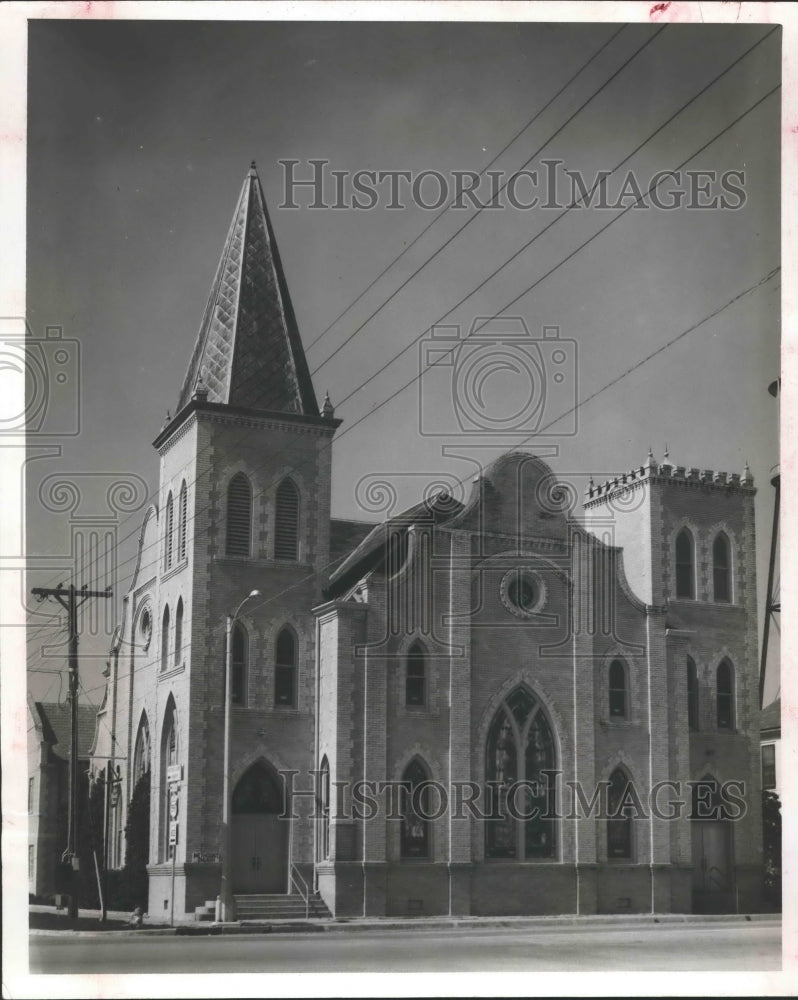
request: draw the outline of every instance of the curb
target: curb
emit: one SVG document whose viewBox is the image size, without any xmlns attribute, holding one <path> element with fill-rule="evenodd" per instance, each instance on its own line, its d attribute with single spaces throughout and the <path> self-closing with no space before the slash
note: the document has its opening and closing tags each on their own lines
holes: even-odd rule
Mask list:
<svg viewBox="0 0 798 1000">
<path fill-rule="evenodd" d="M 451 918 L 376 918 L 371 920 L 360 918 L 327 919 L 316 923 L 302 920 L 273 922 L 253 921 L 220 924 L 199 922 L 181 923 L 174 927 L 107 930 L 31 929 L 30 936 L 120 937 L 163 936 L 214 936 L 276 934 L 392 932 L 399 930 L 417 932 L 460 929 L 523 928 L 538 930 L 602 926 L 606 928 L 651 925 L 746 923 L 781 924 L 781 914 L 740 914 L 700 915 L 690 914 L 578 916 L 543 917 Z"/>
</svg>

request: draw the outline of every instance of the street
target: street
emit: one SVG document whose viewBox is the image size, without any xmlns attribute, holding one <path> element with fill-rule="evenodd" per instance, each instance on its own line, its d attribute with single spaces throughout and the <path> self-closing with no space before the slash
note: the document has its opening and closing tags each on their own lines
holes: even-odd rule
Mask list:
<svg viewBox="0 0 798 1000">
<path fill-rule="evenodd" d="M 594 971 L 765 971 L 781 969 L 781 923 L 776 919 L 752 922 L 626 923 L 609 925 L 446 928 L 342 930 L 315 933 L 200 936 L 117 935 L 110 933 L 85 936 L 32 935 L 30 939 L 30 973 L 222 973 L 359 972 Z"/>
</svg>

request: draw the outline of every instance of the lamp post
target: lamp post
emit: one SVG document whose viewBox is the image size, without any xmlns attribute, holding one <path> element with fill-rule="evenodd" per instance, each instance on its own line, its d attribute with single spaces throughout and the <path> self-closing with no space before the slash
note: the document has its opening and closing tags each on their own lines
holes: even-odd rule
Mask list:
<svg viewBox="0 0 798 1000">
<path fill-rule="evenodd" d="M 253 590 L 239 605 L 235 612 L 226 616 L 225 669 L 224 734 L 223 768 L 222 821 L 222 857 L 219 918 L 223 922 L 232 918 L 232 902 L 230 862 L 230 751 L 232 656 L 232 633 L 234 625 L 243 606 L 250 599 L 261 596 L 260 590 Z"/>
</svg>

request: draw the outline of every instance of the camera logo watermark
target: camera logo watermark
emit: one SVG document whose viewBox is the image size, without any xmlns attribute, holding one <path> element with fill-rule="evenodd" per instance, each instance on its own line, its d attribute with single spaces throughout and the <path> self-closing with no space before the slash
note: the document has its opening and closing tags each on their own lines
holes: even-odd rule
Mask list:
<svg viewBox="0 0 798 1000">
<path fill-rule="evenodd" d="M 571 436 L 577 433 L 578 396 L 577 341 L 562 336 L 558 326 L 543 326 L 540 337 L 533 337 L 522 317 L 477 317 L 466 334 L 458 324 L 432 327 L 431 335 L 420 342 L 419 365 L 419 431 L 424 436 L 507 436 L 512 439 L 525 438 L 542 430 L 553 436 Z"/>
<path fill-rule="evenodd" d="M 0 434 L 9 435 L 25 434 L 46 437 L 76 436 L 80 431 L 80 409 L 81 361 L 79 340 L 64 337 L 62 326 L 46 326 L 44 337 L 35 337 L 23 317 L 0 317 L 0 372 L 4 381 L 24 383 L 24 399 L 17 393 L 4 390 L 0 395 Z"/>
</svg>

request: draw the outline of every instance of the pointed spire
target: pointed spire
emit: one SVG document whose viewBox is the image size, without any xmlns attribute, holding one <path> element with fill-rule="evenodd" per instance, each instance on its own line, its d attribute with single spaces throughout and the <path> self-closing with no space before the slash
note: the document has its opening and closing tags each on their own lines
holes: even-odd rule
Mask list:
<svg viewBox="0 0 798 1000">
<path fill-rule="evenodd" d="M 329 392 L 326 391 L 321 413 L 324 418 L 331 419 L 334 417 L 334 408 L 330 399 Z"/>
<path fill-rule="evenodd" d="M 742 479 L 743 483 L 751 485 L 753 482 L 753 476 L 750 469 L 747 459 L 745 462 Z"/>
<path fill-rule="evenodd" d="M 280 257 L 254 159 L 243 184 L 213 283 L 193 353 L 181 391 L 178 409 L 183 409 L 201 383 L 206 390 L 209 402 L 273 411 L 318 416 L 319 412 Z"/>
</svg>

